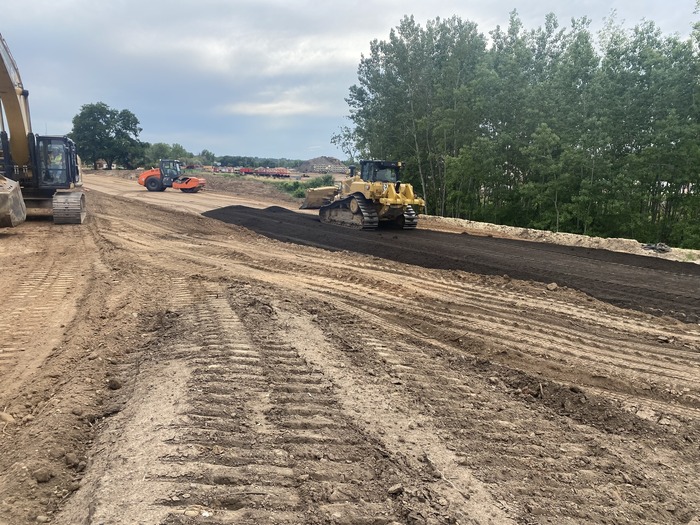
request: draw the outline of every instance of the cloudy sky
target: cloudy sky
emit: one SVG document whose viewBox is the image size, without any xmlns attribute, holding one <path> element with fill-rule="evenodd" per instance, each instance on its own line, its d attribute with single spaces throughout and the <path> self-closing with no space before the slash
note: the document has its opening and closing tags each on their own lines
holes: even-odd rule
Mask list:
<svg viewBox="0 0 700 525">
<path fill-rule="evenodd" d="M 696 0 L 584 0 L 573 2 L 557 0 L 345 0 L 33 0 L 26 2 L 8 0 L 2 8 L 0 29 L 18 65 L 25 88 L 29 90 L 34 132 L 42 134 L 66 134 L 72 129 L 72 119 L 84 104 L 102 102 L 117 110 L 128 109 L 136 115 L 142 127 L 142 141 L 176 143 L 196 154 L 206 149 L 218 155 L 243 155 L 304 160 L 322 155 L 345 158 L 330 142 L 330 137 L 348 122 L 346 99 L 349 87 L 356 82 L 359 60 L 373 39 L 385 40 L 405 15 L 413 15 L 418 23 L 454 15 L 476 22 L 481 32 L 487 34 L 497 26 L 507 27 L 510 11 L 516 9 L 527 30 L 543 25 L 546 13 L 554 13 L 563 27 L 573 18 L 589 17 L 596 32 L 615 9 L 617 21 L 630 28 L 643 20 L 651 20 L 666 34 L 690 35 L 692 23 L 700 18 L 693 14 Z"/>
</svg>

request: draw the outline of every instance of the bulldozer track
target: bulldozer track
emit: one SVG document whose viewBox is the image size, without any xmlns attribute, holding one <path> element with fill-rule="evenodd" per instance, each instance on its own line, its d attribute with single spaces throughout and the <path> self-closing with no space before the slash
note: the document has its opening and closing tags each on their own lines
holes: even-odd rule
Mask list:
<svg viewBox="0 0 700 525">
<path fill-rule="evenodd" d="M 403 229 L 409 230 L 416 229 L 418 222 L 418 217 L 415 211 L 411 205 L 407 205 L 404 209 L 404 218 Z"/>
<path fill-rule="evenodd" d="M 373 230 L 377 228 L 379 224 L 379 219 L 376 211 L 371 203 L 361 194 L 354 194 L 340 200 L 334 201 L 329 204 L 322 206 L 319 210 L 319 215 L 321 222 L 346 226 L 364 230 Z M 357 203 L 359 213 L 353 213 L 351 209 L 352 202 Z"/>
</svg>

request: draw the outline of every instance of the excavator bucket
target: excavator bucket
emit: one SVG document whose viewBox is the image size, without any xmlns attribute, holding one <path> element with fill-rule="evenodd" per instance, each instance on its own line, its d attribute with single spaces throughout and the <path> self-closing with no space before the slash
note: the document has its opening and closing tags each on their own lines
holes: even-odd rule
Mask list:
<svg viewBox="0 0 700 525">
<path fill-rule="evenodd" d="M 335 186 L 325 186 L 307 190 L 306 197 L 299 209 L 317 209 L 324 205 L 329 204 L 338 193 L 338 188 Z"/>
<path fill-rule="evenodd" d="M 20 188 L 19 183 L 0 175 L 0 227 L 13 227 L 18 225 L 26 220 L 26 206 Z"/>
</svg>

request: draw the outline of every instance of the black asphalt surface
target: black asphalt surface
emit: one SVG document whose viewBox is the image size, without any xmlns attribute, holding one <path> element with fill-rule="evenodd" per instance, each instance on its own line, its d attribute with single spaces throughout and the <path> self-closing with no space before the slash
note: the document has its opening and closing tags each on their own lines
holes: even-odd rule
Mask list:
<svg viewBox="0 0 700 525">
<path fill-rule="evenodd" d="M 279 207 L 256 209 L 240 206 L 230 206 L 207 212 L 205 216 L 244 227 L 273 239 L 335 251 L 345 250 L 418 266 L 446 270 L 457 270 L 485 275 L 507 275 L 511 278 L 557 284 L 582 291 L 598 299 L 620 307 L 639 310 L 657 315 L 667 315 L 686 322 L 697 323 L 700 319 L 700 265 L 603 250 L 418 229 L 412 231 L 384 228 L 374 231 L 365 231 L 321 223 L 316 216 L 298 213 Z"/>
</svg>

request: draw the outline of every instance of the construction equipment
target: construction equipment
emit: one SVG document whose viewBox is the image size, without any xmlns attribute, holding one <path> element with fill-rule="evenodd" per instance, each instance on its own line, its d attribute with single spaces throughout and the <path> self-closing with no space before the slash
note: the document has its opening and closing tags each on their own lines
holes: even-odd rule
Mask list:
<svg viewBox="0 0 700 525">
<path fill-rule="evenodd" d="M 176 160 L 160 160 L 159 167 L 144 171 L 138 178 L 138 183 L 143 186 L 149 191 L 165 191 L 166 188 L 171 187 L 186 193 L 195 193 L 205 188 L 206 180 L 202 178 L 185 176 L 182 175 L 180 162 Z"/>
<path fill-rule="evenodd" d="M 327 186 L 309 189 L 301 209 L 319 209 L 319 217 L 322 222 L 339 224 L 369 230 L 376 229 L 380 222 L 393 224 L 406 229 L 416 229 L 418 218 L 414 207 L 425 207 L 425 201 L 414 194 L 412 185 L 400 182 L 401 163 L 376 160 L 360 160 L 360 174 L 356 174 L 355 166 L 350 166 L 350 176 L 337 186 Z"/>
<path fill-rule="evenodd" d="M 79 224 L 84 221 L 86 214 L 84 193 L 77 190 L 82 184 L 78 158 L 75 143 L 67 137 L 36 135 L 32 133 L 28 101 L 28 92 L 23 86 L 17 66 L 4 39 L 0 37 L 0 226 L 17 226 L 26 220 L 27 208 L 52 208 L 54 223 L 70 223 Z"/>
</svg>

